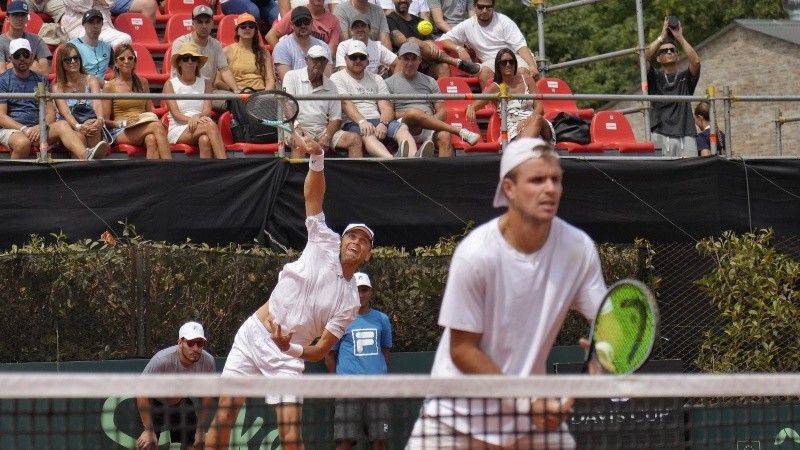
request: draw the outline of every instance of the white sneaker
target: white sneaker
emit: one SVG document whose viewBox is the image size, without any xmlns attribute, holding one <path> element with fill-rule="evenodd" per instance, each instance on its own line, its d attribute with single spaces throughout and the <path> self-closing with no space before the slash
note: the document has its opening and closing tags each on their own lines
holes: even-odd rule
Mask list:
<svg viewBox="0 0 800 450">
<path fill-rule="evenodd" d="M 410 143 L 407 141 L 401 141 L 399 147 L 398 151 L 395 153 L 395 157 L 409 157 L 410 151 Z"/>
<path fill-rule="evenodd" d="M 481 135 L 477 133 L 471 131 L 463 128 L 459 132 L 459 137 L 464 141 L 471 145 L 474 145 L 480 141 Z"/>
<path fill-rule="evenodd" d="M 86 149 L 86 151 L 84 155 L 84 159 L 89 160 L 102 158 L 107 152 L 108 148 L 108 144 L 104 141 L 100 140 L 95 146 Z"/>
<path fill-rule="evenodd" d="M 427 158 L 435 156 L 435 144 L 430 140 L 425 140 L 422 144 L 418 150 L 417 157 L 423 158 Z"/>
</svg>

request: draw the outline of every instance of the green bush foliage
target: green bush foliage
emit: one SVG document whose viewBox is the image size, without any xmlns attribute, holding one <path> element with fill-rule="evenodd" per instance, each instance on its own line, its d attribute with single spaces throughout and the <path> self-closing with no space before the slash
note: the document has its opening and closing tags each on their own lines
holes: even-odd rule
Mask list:
<svg viewBox="0 0 800 450">
<path fill-rule="evenodd" d="M 770 229 L 742 234 L 726 232 L 719 238 L 704 239 L 696 245 L 700 254 L 713 258 L 717 269 L 697 282 L 718 312 L 711 330 L 704 333 L 695 365 L 705 372 L 795 372 L 800 370 L 800 320 L 800 292 L 797 287 L 800 276 L 800 264 L 773 248 L 774 231 Z"/>
<path fill-rule="evenodd" d="M 226 355 L 238 328 L 268 297 L 284 264 L 297 258 L 297 252 L 278 253 L 256 245 L 235 245 L 215 247 L 189 242 L 174 244 L 149 241 L 136 234 L 134 227 L 126 226 L 122 236 L 104 235 L 101 239 L 71 242 L 61 233 L 47 239 L 32 235 L 29 242 L 0 255 L 0 268 L 6 276 L 0 278 L 0 292 L 5 297 L 6 313 L 0 317 L 0 362 L 96 360 L 148 357 L 163 347 L 177 342 L 177 329 L 186 320 L 197 320 L 204 324 L 209 340 L 209 350 L 216 355 Z M 427 351 L 436 349 L 441 330 L 437 324 L 440 300 L 445 286 L 450 257 L 462 235 L 440 240 L 436 245 L 415 249 L 375 248 L 372 259 L 361 269 L 371 276 L 374 288 L 373 305 L 389 314 L 394 326 L 395 351 Z M 646 242 L 625 246 L 599 245 L 607 282 L 628 276 L 641 276 L 648 260 Z M 574 345 L 588 330 L 583 318 L 570 317 L 559 341 Z"/>
</svg>

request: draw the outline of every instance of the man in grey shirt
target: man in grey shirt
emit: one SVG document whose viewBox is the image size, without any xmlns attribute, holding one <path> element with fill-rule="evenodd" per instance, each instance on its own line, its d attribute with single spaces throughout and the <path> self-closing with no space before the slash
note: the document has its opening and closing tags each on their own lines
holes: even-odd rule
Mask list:
<svg viewBox="0 0 800 450">
<path fill-rule="evenodd" d="M 469 6 L 469 0 L 428 0 L 431 15 L 431 19 L 436 29 L 433 37 L 436 38 L 450 30 L 454 26 L 470 17 L 472 11 Z"/>
<path fill-rule="evenodd" d="M 136 399 L 143 429 L 137 441 L 139 449 L 158 448 L 158 438 L 163 427 L 170 430 L 171 442 L 181 442 L 182 448 L 199 449 L 203 447 L 205 440 L 204 425 L 207 421 L 212 402 L 211 397 L 201 398 L 200 414 L 196 416 L 191 398 L 145 398 Z M 178 344 L 164 349 L 155 354 L 144 369 L 143 374 L 172 374 L 215 373 L 214 357 L 204 350 L 207 341 L 202 324 L 195 322 L 187 322 L 180 328 Z"/>
<path fill-rule="evenodd" d="M 340 4 L 334 11 L 334 15 L 338 18 L 340 25 L 340 42 L 352 38 L 350 33 L 353 22 L 356 17 L 363 14 L 369 17 L 371 29 L 369 39 L 378 41 L 391 51 L 392 47 L 388 22 L 384 10 L 379 6 L 369 2 L 368 0 L 353 0 Z"/>
</svg>

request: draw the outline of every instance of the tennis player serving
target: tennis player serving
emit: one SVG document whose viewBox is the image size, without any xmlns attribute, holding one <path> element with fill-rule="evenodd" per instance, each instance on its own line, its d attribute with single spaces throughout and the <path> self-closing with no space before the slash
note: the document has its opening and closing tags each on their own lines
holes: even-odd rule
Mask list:
<svg viewBox="0 0 800 450">
<path fill-rule="evenodd" d="M 508 206 L 507 212 L 472 231 L 458 246 L 453 256 L 438 323 L 445 328 L 433 362 L 432 377 L 458 377 L 470 374 L 496 374 L 522 376 L 545 374 L 548 354 L 569 310 L 577 309 L 589 320 L 593 318 L 606 292 L 599 256 L 593 242 L 587 234 L 556 216 L 562 192 L 563 173 L 558 156 L 550 144 L 538 138 L 521 138 L 508 146 L 501 159 L 499 182 L 494 200 L 494 207 Z M 564 424 L 573 401 L 557 399 L 539 399 L 520 402 L 495 399 L 454 399 L 428 398 L 425 402 L 406 448 L 412 450 L 435 448 L 460 449 L 487 448 L 493 449 L 574 448 L 576 444 Z"/>
<path fill-rule="evenodd" d="M 370 258 L 374 234 L 365 224 L 349 224 L 340 236 L 327 227 L 322 209 L 325 191 L 324 161 L 320 146 L 314 146 L 310 151 L 309 169 L 304 185 L 304 191 L 308 242 L 299 259 L 284 266 L 269 300 L 247 319 L 237 333 L 222 373 L 222 377 L 251 376 L 301 376 L 305 361 L 320 361 L 339 340 L 357 313 L 360 303 L 354 274 L 360 265 Z M 279 433 L 284 450 L 304 449 L 300 425 L 302 416 L 302 397 L 267 395 L 266 402 L 275 406 Z M 206 437 L 206 449 L 228 449 L 232 427 L 244 402 L 244 397 L 222 397 L 214 420 Z"/>
</svg>

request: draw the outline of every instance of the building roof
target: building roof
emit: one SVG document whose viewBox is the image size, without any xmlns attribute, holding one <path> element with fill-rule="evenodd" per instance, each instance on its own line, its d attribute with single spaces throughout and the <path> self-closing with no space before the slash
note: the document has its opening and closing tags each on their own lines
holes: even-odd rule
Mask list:
<svg viewBox="0 0 800 450">
<path fill-rule="evenodd" d="M 748 19 L 738 19 L 727 25 L 695 47 L 696 49 L 701 48 L 713 41 L 727 32 L 732 28 L 738 26 L 775 38 L 787 41 L 793 44 L 800 45 L 800 21 L 788 20 L 770 20 Z"/>
</svg>

